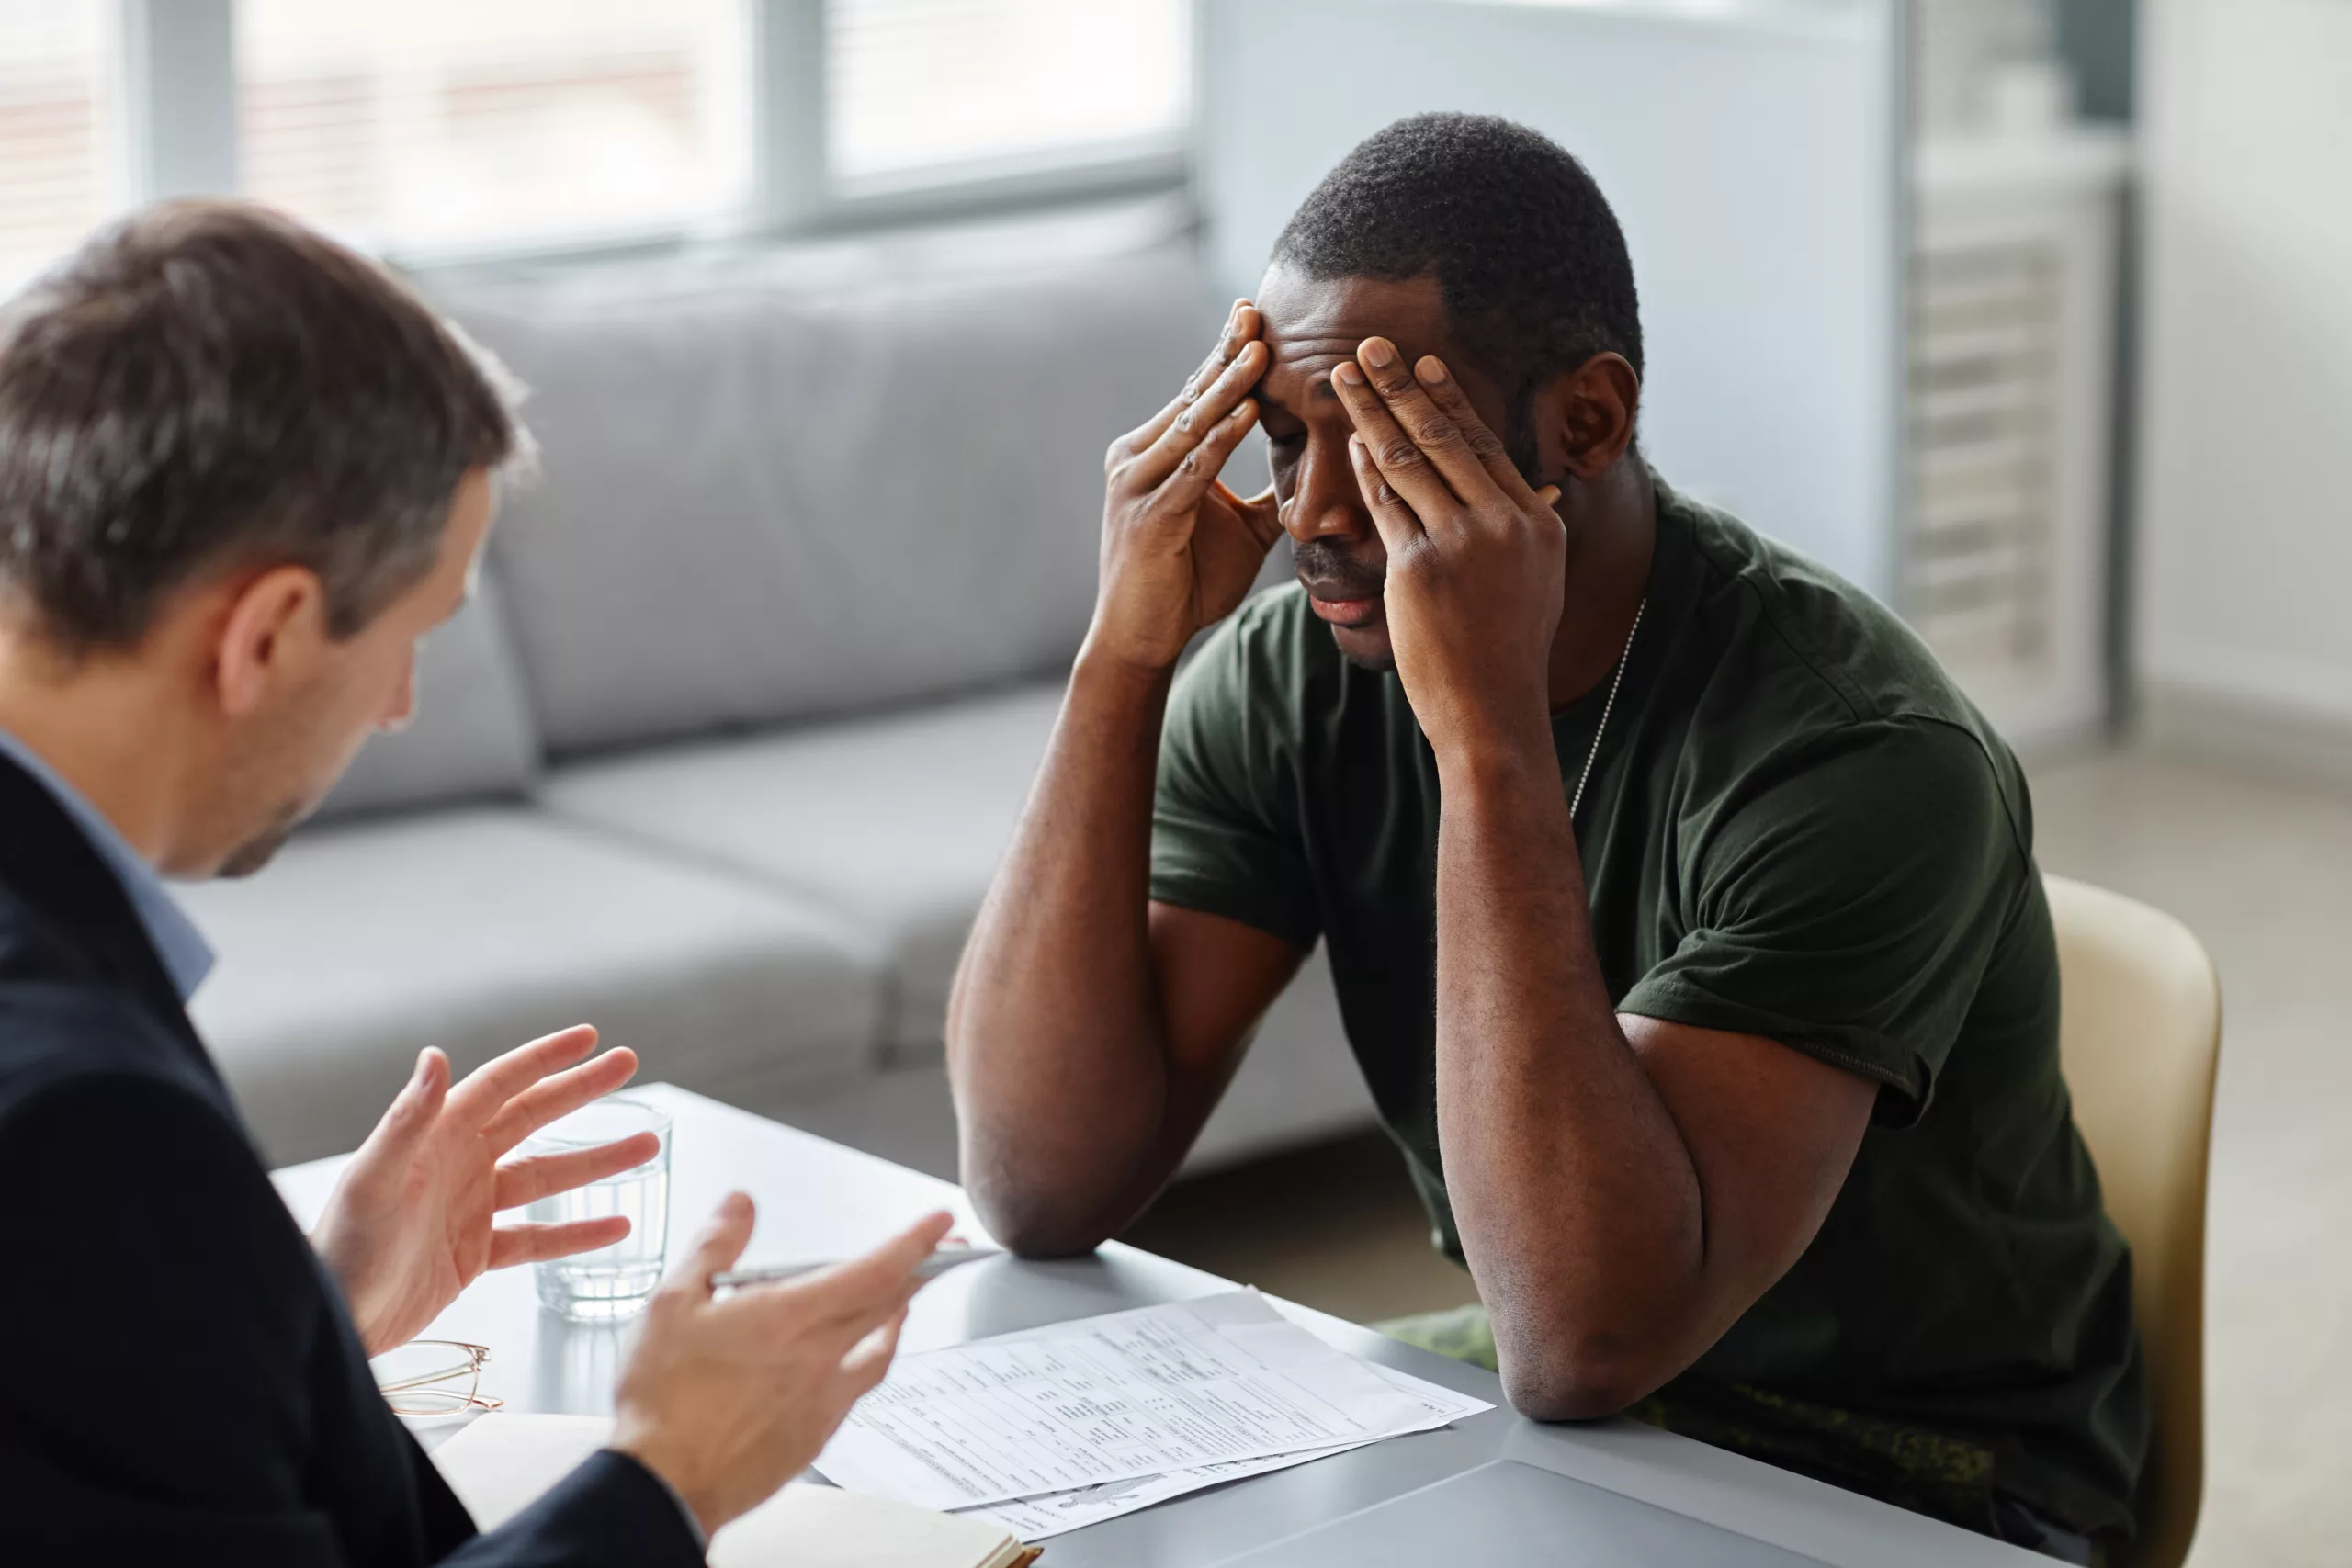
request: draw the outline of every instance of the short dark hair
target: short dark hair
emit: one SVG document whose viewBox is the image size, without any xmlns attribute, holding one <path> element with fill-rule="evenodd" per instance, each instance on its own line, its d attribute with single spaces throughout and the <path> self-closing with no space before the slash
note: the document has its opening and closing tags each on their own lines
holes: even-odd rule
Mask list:
<svg viewBox="0 0 2352 1568">
<path fill-rule="evenodd" d="M 1618 353 L 1640 374 L 1644 351 L 1634 275 L 1623 231 L 1598 185 L 1574 155 L 1535 130 L 1497 117 L 1432 112 L 1396 121 L 1357 145 L 1306 197 L 1275 242 L 1274 258 L 1316 278 L 1361 277 L 1394 281 L 1433 276 L 1440 286 L 1453 333 L 1486 373 L 1502 382 L 1516 423 L 1525 421 L 1534 388 L 1603 352 Z M 1532 462 L 1532 431 L 1505 432 L 1516 461 Z"/>
<path fill-rule="evenodd" d="M 0 591 L 67 653 L 136 645 L 169 595 L 201 573 L 246 562 L 304 564 L 322 580 L 331 635 L 351 636 L 432 569 L 460 479 L 471 469 L 508 468 L 529 451 L 511 377 L 383 268 L 284 216 L 249 204 L 211 200 L 157 203 L 109 225 L 0 309 Z"/>
</svg>

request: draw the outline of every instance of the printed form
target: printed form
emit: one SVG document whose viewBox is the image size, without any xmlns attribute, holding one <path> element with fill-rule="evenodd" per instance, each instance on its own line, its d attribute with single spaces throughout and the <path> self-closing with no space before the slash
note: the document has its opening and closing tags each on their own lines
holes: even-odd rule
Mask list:
<svg viewBox="0 0 2352 1568">
<path fill-rule="evenodd" d="M 1218 1464 L 965 1510 L 958 1516 L 990 1521 L 1030 1544 L 1221 1483 L 1297 1465 L 1369 1445 L 1354 1443 L 1338 1447 Z M 1417 1398 L 1442 1424 L 1493 1407 L 1492 1404 L 1376 1364 L 1372 1369 L 1395 1386 Z"/>
<path fill-rule="evenodd" d="M 1442 1425 L 1448 1418 L 1363 1362 L 1336 1350 L 1247 1292 L 1148 1308 L 903 1358 L 878 1388 L 860 1401 L 815 1468 L 842 1487 L 951 1511 L 1306 1450 L 1335 1449 Z"/>
</svg>

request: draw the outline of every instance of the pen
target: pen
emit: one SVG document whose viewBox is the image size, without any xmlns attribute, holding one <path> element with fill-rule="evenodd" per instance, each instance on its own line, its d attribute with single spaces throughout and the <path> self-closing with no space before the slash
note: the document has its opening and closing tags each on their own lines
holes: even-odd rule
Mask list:
<svg viewBox="0 0 2352 1568">
<path fill-rule="evenodd" d="M 712 1276 L 711 1284 L 715 1288 L 732 1288 L 785 1281 L 834 1266 L 840 1260 L 830 1259 L 724 1271 Z M 937 1249 L 914 1269 L 915 1277 L 928 1281 L 960 1265 L 1001 1255 L 998 1249 L 947 1245 Z"/>
</svg>

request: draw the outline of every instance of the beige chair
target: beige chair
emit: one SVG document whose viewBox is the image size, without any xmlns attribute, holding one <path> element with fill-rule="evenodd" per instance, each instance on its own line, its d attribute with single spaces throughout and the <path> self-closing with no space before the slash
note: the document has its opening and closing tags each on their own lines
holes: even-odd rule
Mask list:
<svg viewBox="0 0 2352 1568">
<path fill-rule="evenodd" d="M 2140 1539 L 2118 1568 L 2177 1568 L 2187 1556 L 2199 1516 L 2203 1479 L 2202 1376 L 2204 1228 L 2211 1106 L 2220 1041 L 2221 1006 L 2217 976 L 2200 942 L 2180 921 L 2153 908 L 2096 886 L 2050 875 L 2045 882 L 2058 942 L 2064 990 L 2060 1049 L 2079 1126 L 2099 1170 L 2108 1210 L 2134 1251 L 2134 1305 L 2146 1354 L 2154 1415 L 2154 1452 L 2139 1505 Z"/>
</svg>

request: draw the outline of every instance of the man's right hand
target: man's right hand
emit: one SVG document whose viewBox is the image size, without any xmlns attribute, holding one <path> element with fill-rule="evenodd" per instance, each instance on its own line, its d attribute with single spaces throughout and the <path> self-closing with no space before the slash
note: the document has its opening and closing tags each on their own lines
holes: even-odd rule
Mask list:
<svg viewBox="0 0 2352 1568">
<path fill-rule="evenodd" d="M 912 1272 L 949 1231 L 950 1216 L 934 1213 L 866 1256 L 791 1282 L 744 1288 L 717 1301 L 710 1280 L 739 1259 L 752 1232 L 755 1213 L 748 1196 L 735 1192 L 724 1201 L 686 1262 L 654 1293 L 641 1338 L 620 1380 L 613 1448 L 641 1461 L 679 1494 L 710 1534 L 759 1504 L 812 1462 L 858 1398 L 880 1381 L 892 1359 L 907 1303 L 922 1284 Z"/>
<path fill-rule="evenodd" d="M 1087 649 L 1138 669 L 1158 671 L 1172 666 L 1193 635 L 1236 609 L 1250 587 L 1281 529 L 1273 491 L 1244 500 L 1221 482 L 1218 473 L 1255 421 L 1256 403 L 1247 396 L 1269 363 L 1258 310 L 1247 300 L 1236 302 L 1217 346 L 1172 402 L 1110 446 L 1098 600 Z"/>
</svg>

